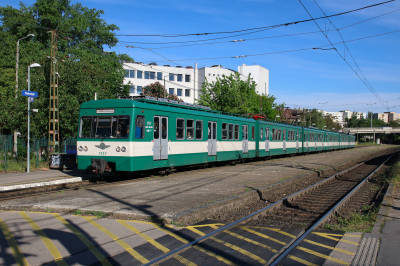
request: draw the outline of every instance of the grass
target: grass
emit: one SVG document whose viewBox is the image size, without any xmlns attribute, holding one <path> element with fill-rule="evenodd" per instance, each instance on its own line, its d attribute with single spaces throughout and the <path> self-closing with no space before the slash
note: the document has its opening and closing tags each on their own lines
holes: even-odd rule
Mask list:
<svg viewBox="0 0 400 266">
<path fill-rule="evenodd" d="M 7 160 L 6 164 L 7 164 L 5 168 L 4 156 L 0 158 L 0 173 L 5 172 L 6 169 L 6 172 L 24 172 L 26 171 L 27 163 L 25 159 L 22 163 L 22 161 L 18 161 L 14 159 L 10 160 Z M 36 157 L 32 157 L 30 161 L 30 171 L 34 171 L 39 169 L 48 168 L 48 162 L 41 160 L 39 161 L 39 165 L 37 165 L 37 161 Z"/>
<path fill-rule="evenodd" d="M 78 209 L 73 212 L 74 215 L 80 215 L 95 216 L 97 218 L 105 218 L 112 215 L 111 213 L 107 213 L 100 211 L 83 211 L 79 209 Z"/>
<path fill-rule="evenodd" d="M 336 230 L 350 232 L 363 232 L 367 233 L 371 232 L 377 216 L 378 208 L 371 209 L 371 206 L 363 206 L 363 210 L 370 210 L 365 213 L 357 213 L 351 214 L 350 218 L 338 217 L 336 219 L 336 224 L 325 224 L 324 229 L 332 230 Z"/>
</svg>

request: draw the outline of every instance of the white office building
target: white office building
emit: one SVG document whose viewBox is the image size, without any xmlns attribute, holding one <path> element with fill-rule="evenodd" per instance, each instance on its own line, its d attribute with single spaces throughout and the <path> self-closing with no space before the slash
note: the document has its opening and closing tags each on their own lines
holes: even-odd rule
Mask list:
<svg viewBox="0 0 400 266">
<path fill-rule="evenodd" d="M 159 66 L 153 63 L 146 65 L 139 63 L 124 63 L 123 65 L 125 72 L 124 84 L 130 84 L 130 95 L 133 96 L 140 95 L 142 88 L 158 81 L 166 88 L 169 93 L 174 95 L 186 102 L 191 103 L 195 103 L 195 100 L 199 98 L 199 92 L 205 79 L 209 82 L 215 81 L 224 75 L 229 76 L 235 72 L 234 70 L 226 69 L 219 65 L 197 69 L 197 65 L 193 68 L 192 66 L 182 67 L 178 66 L 174 67 L 168 66 L 170 65 Z M 257 88 L 257 92 L 260 93 L 269 94 L 269 70 L 257 65 L 253 66 L 248 66 L 244 65 L 238 67 L 243 80 L 245 80 L 249 74 L 261 89 Z"/>
</svg>

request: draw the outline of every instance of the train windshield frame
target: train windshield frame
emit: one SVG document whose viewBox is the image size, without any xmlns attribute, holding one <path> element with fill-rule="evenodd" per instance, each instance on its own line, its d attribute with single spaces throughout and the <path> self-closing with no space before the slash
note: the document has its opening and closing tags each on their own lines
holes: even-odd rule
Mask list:
<svg viewBox="0 0 400 266">
<path fill-rule="evenodd" d="M 82 139 L 124 139 L 128 138 L 131 118 L 129 115 L 115 115 L 111 116 L 85 116 L 81 117 L 79 129 L 79 137 Z"/>
</svg>

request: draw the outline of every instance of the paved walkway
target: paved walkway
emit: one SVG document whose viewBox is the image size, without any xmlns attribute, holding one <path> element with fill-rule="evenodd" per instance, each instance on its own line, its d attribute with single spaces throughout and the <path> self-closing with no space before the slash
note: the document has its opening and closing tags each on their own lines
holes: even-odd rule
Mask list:
<svg viewBox="0 0 400 266">
<path fill-rule="evenodd" d="M 377 259 L 377 266 L 392 266 L 400 264 L 399 257 L 398 257 L 400 249 L 400 186 L 394 186 L 387 207 L 388 211 L 385 217 L 386 220 L 383 227 L 381 235 L 380 233 L 381 242 Z"/>
</svg>

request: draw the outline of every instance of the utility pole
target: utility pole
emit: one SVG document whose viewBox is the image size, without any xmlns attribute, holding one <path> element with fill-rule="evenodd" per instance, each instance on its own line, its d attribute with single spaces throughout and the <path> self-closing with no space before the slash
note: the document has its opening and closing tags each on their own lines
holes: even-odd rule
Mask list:
<svg viewBox="0 0 400 266">
<path fill-rule="evenodd" d="M 48 144 L 49 152 L 51 153 L 59 151 L 59 104 L 58 99 L 59 101 L 58 94 L 58 63 L 56 58 L 57 48 L 57 34 L 56 30 L 52 30 L 47 33 L 51 33 L 51 55 L 50 78 L 50 87 L 49 110 L 49 121 Z"/>
<path fill-rule="evenodd" d="M 31 36 L 34 37 L 34 34 L 28 34 L 28 35 L 24 37 L 17 40 L 16 58 L 16 84 L 15 97 L 17 100 L 18 90 L 18 78 L 19 60 L 19 41 L 29 37 Z M 17 131 L 14 131 L 14 139 L 13 152 L 13 156 L 16 157 L 17 153 Z"/>
</svg>

